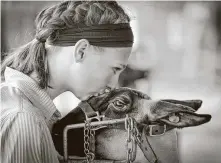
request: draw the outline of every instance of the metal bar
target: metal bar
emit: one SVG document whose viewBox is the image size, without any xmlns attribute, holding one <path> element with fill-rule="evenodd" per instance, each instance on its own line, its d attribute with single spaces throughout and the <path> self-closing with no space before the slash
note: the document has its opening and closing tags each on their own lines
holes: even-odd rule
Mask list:
<svg viewBox="0 0 221 163">
<path fill-rule="evenodd" d="M 108 160 L 95 160 L 92 162 L 101 163 L 128 163 L 126 161 L 122 161 Z M 68 163 L 85 163 L 85 160 L 69 160 Z"/>
<path fill-rule="evenodd" d="M 73 156 L 68 156 L 68 159 L 73 160 L 86 160 L 88 158 L 86 157 Z"/>
<path fill-rule="evenodd" d="M 80 123 L 80 124 L 67 125 L 64 130 L 63 135 L 64 141 L 63 139 L 64 143 L 64 160 L 67 161 L 68 159 L 68 152 L 67 135 L 68 130 L 72 129 L 83 128 L 84 128 L 85 124 L 84 123 Z M 104 121 L 92 122 L 91 121 L 90 126 L 94 126 L 93 127 L 95 126 L 102 125 L 111 125 L 119 123 L 121 123 L 125 122 L 126 118 L 123 118 L 121 119 L 106 120 Z"/>
<path fill-rule="evenodd" d="M 92 122 L 91 121 L 90 126 L 94 126 L 93 127 L 95 126 L 102 125 L 111 125 L 113 124 L 125 122 L 125 119 L 127 118 L 123 118 L 121 119 L 108 120 L 102 121 Z M 83 128 L 84 128 L 85 124 L 83 123 L 78 123 L 80 124 L 67 125 L 64 130 L 72 129 Z"/>
</svg>

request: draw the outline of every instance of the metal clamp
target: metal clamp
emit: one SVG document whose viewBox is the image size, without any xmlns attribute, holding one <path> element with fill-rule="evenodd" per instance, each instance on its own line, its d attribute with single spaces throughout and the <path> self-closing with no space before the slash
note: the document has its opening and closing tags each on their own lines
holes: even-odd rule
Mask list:
<svg viewBox="0 0 221 163">
<path fill-rule="evenodd" d="M 99 115 L 101 114 L 97 111 L 98 112 L 85 113 L 86 117 L 86 120 L 90 122 L 92 122 L 94 120 L 98 121 L 102 121 L 105 116 L 106 115 Z"/>
<path fill-rule="evenodd" d="M 64 151 L 64 161 L 68 161 L 68 159 L 76 159 L 76 156 L 69 156 L 68 153 L 68 134 L 67 134 L 69 130 L 77 129 L 79 128 L 83 128 L 85 127 L 85 123 L 79 123 L 81 124 L 76 124 L 68 125 L 64 128 L 63 135 Z M 123 123 L 125 122 L 125 118 L 121 118 L 123 119 L 117 119 L 101 121 L 95 122 L 91 122 L 90 125 L 92 128 L 93 129 L 95 128 L 93 127 L 102 126 L 107 126 L 119 123 Z M 87 158 L 85 157 L 82 157 L 78 159 L 82 160 L 84 160 Z"/>
<path fill-rule="evenodd" d="M 149 125 L 149 136 L 161 136 L 165 134 L 167 128 L 165 124 L 163 126 L 157 125 Z M 159 128 L 160 127 L 158 126 L 163 127 L 163 133 L 157 134 L 155 134 L 153 133 L 158 131 L 154 130 L 154 126 L 155 127 Z"/>
</svg>

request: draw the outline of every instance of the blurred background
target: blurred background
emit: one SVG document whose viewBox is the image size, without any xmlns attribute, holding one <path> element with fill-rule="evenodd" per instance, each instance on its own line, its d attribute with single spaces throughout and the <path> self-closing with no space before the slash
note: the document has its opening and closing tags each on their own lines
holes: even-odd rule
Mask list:
<svg viewBox="0 0 221 163">
<path fill-rule="evenodd" d="M 221 2 L 175 2 L 171 1 L 167 2 L 136 1 L 121 1 L 120 3 L 129 13 L 132 20 L 131 25 L 133 29 L 135 37 L 135 43 L 128 67 L 121 75 L 119 82 L 119 86 L 125 86 L 135 88 L 150 95 L 153 99 L 172 98 L 181 100 L 194 99 L 203 99 L 203 104 L 198 113 L 206 113 L 212 115 L 212 120 L 208 123 L 198 127 L 190 128 L 186 128 L 178 131 L 179 140 L 180 157 L 181 163 L 220 163 L 221 161 L 221 95 Z M 43 8 L 58 2 L 28 1 L 23 2 L 13 1 L 3 1 L 1 4 L 1 59 L 4 60 L 4 53 L 28 42 L 34 38 L 34 20 L 38 12 Z M 72 94 L 67 92 L 55 99 L 55 105 L 63 110 L 63 114 L 65 114 L 76 106 L 79 101 Z"/>
</svg>

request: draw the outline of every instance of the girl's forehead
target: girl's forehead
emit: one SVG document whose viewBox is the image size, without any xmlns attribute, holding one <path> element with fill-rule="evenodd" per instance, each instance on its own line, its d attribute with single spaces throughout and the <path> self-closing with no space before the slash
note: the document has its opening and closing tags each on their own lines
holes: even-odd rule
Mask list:
<svg viewBox="0 0 221 163">
<path fill-rule="evenodd" d="M 124 54 L 131 53 L 132 48 L 130 47 L 123 47 L 119 48 L 119 47 L 114 48 L 116 47 L 113 47 L 109 48 L 104 48 L 104 51 L 111 52 L 120 53 Z"/>
<path fill-rule="evenodd" d="M 104 57 L 107 59 L 113 60 L 113 61 L 115 60 L 119 62 L 120 63 L 124 62 L 123 63 L 126 61 L 127 62 L 131 53 L 131 48 L 105 48 L 103 52 Z"/>
</svg>

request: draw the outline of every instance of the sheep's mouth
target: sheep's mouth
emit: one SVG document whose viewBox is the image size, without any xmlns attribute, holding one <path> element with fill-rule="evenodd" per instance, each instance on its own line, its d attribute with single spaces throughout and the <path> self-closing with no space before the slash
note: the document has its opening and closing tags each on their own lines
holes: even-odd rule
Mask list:
<svg viewBox="0 0 221 163">
<path fill-rule="evenodd" d="M 181 111 L 183 112 L 179 112 L 173 113 L 167 116 L 160 118 L 158 121 L 162 122 L 168 125 L 170 125 L 174 127 L 181 128 L 185 127 L 196 126 L 209 122 L 211 118 L 211 115 L 205 114 L 198 114 L 193 112 L 187 111 Z"/>
</svg>

